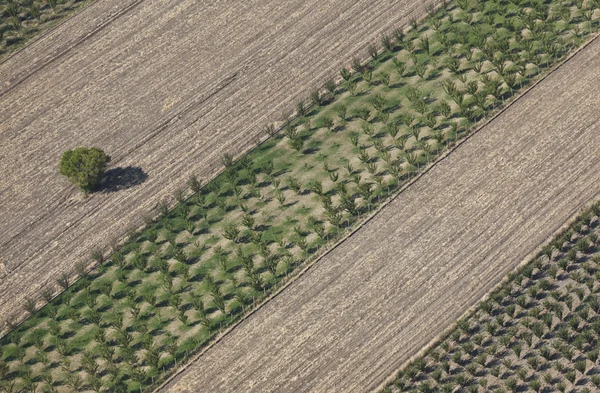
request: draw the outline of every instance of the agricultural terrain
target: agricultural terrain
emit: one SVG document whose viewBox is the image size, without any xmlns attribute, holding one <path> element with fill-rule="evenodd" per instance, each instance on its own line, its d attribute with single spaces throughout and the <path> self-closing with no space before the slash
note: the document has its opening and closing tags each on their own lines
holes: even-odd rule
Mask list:
<svg viewBox="0 0 600 393">
<path fill-rule="evenodd" d="M 13 0 L 2 0 L 0 3 L 0 59 L 6 58 L 15 51 L 21 48 L 40 36 L 44 32 L 60 23 L 64 19 L 78 11 L 81 8 L 89 4 L 90 0 L 30 0 L 18 2 Z"/>
<path fill-rule="evenodd" d="M 165 392 L 193 392 L 199 389 L 224 392 L 241 391 L 363 391 L 375 388 L 421 348 L 431 341 L 521 262 L 583 206 L 599 194 L 600 169 L 598 99 L 597 93 L 600 83 L 596 70 L 600 67 L 600 41 L 595 40 L 405 190 L 362 228 L 319 261 L 307 272 L 211 348 L 164 388 Z"/>
<path fill-rule="evenodd" d="M 539 254 L 516 272 L 509 273 L 508 278 L 483 301 L 469 317 L 459 320 L 454 329 L 425 356 L 414 360 L 398 374 L 396 378 L 384 391 L 452 392 L 456 389 L 472 392 L 486 391 L 503 392 L 531 391 L 538 392 L 565 391 L 587 393 L 600 389 L 599 360 L 600 313 L 599 288 L 598 284 L 600 259 L 599 247 L 600 201 L 579 216 L 572 224 L 544 246 Z"/>
<path fill-rule="evenodd" d="M 411 22 L 411 31 L 396 30 L 379 38 L 380 46 L 368 47 L 372 62 L 367 66 L 354 59 L 351 68 L 341 69 L 342 84 L 325 83 L 326 91 L 310 93 L 312 108 L 300 101 L 295 107 L 298 117 L 285 125 L 284 130 L 235 163 L 229 154 L 218 157 L 227 170 L 203 187 L 196 177 L 183 177 L 193 195 L 181 189 L 172 196 L 180 203 L 173 209 L 161 198 L 156 220 L 147 220 L 142 232 L 129 232 L 129 241 L 122 245 L 114 244 L 107 262 L 99 250 L 88 249 L 101 266 L 89 273 L 86 260 L 74 265 L 76 271 L 59 273 L 42 294 L 45 309 L 35 312 L 42 302 L 27 297 L 22 309 L 32 316 L 1 341 L 0 368 L 3 389 L 98 390 L 109 388 L 116 391 L 151 390 L 182 363 L 287 281 L 288 277 L 367 217 L 373 211 L 430 163 L 472 130 L 475 124 L 496 112 L 512 97 L 595 32 L 597 2 L 508 4 L 496 2 L 477 3 L 460 0 L 430 13 L 424 23 Z M 121 193 L 149 182 L 143 167 L 116 167 L 110 171 L 101 194 Z M 51 301 L 53 287 L 66 289 L 60 297 Z M 29 82 L 27 78 L 12 84 L 14 90 Z M 82 279 L 70 288 L 75 274 Z"/>
<path fill-rule="evenodd" d="M 0 314 L 3 322 L 22 313 L 23 300 L 45 288 L 55 289 L 60 274 L 72 272 L 77 261 L 89 260 L 90 250 L 98 247 L 105 251 L 110 239 L 118 238 L 133 226 L 141 225 L 143 216 L 152 212 L 157 202 L 184 185 L 191 172 L 205 179 L 221 167 L 221 156 L 226 152 L 236 154 L 250 146 L 262 132 L 263 125 L 280 118 L 281 112 L 292 109 L 297 100 L 338 72 L 339 68 L 383 32 L 406 23 L 410 16 L 423 14 L 423 2 L 356 1 L 350 5 L 341 1 L 237 1 L 228 3 L 152 0 L 126 2 L 105 0 L 92 4 L 35 43 L 0 64 L 0 169 L 3 173 L 0 188 Z M 103 191 L 83 200 L 58 173 L 57 164 L 61 152 L 78 145 L 99 146 L 112 156 L 113 171 Z"/>
</svg>

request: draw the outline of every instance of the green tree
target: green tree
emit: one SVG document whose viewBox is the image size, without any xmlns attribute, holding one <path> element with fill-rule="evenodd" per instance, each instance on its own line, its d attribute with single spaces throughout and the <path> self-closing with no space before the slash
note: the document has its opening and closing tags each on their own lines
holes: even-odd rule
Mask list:
<svg viewBox="0 0 600 393">
<path fill-rule="evenodd" d="M 108 161 L 110 163 L 110 157 L 100 149 L 94 148 L 79 147 L 65 152 L 62 156 L 59 165 L 60 173 L 69 178 L 71 182 L 85 192 L 92 192 L 97 188 L 104 175 Z"/>
</svg>

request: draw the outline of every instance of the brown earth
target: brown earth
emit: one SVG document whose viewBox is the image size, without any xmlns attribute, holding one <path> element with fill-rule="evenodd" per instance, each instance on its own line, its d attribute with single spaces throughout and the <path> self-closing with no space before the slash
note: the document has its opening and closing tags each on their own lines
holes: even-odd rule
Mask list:
<svg viewBox="0 0 600 393">
<path fill-rule="evenodd" d="M 580 208 L 600 193 L 600 99 L 597 92 L 600 87 L 600 39 L 572 58 L 402 193 L 356 233 L 315 264 L 313 268 L 233 330 L 164 388 L 163 392 L 360 392 L 374 389 L 478 300 Z"/>
<path fill-rule="evenodd" d="M 343 1 L 339 0 L 242 1 L 218 2 L 183 0 L 100 0 L 0 65 L 0 234 L 0 323 L 20 311 L 22 300 L 53 281 L 63 272 L 72 270 L 77 261 L 88 258 L 91 248 L 104 245 L 122 233 L 176 188 L 183 186 L 191 172 L 206 178 L 218 170 L 223 152 L 239 153 L 250 146 L 266 123 L 277 119 L 281 113 L 329 77 L 382 33 L 407 22 L 408 18 L 422 14 L 427 2 L 376 0 Z M 102 147 L 113 158 L 112 168 L 139 168 L 149 177 L 140 185 L 120 184 L 118 193 L 107 189 L 82 201 L 67 181 L 58 174 L 57 164 L 62 151 L 81 145 Z"/>
</svg>

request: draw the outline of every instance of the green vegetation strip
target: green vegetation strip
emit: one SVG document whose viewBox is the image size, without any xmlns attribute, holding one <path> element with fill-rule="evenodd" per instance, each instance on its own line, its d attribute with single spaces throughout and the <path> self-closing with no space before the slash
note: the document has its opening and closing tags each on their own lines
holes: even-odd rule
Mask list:
<svg viewBox="0 0 600 393">
<path fill-rule="evenodd" d="M 91 2 L 91 0 L 0 0 L 0 61 L 36 38 L 45 31 L 56 25 L 75 12 Z"/>
<path fill-rule="evenodd" d="M 538 256 L 514 273 L 509 275 L 507 282 L 495 291 L 468 317 L 458 321 L 456 328 L 423 357 L 419 358 L 403 369 L 384 392 L 458 392 L 591 392 L 600 390 L 599 346 L 600 328 L 600 202 L 597 202 L 544 248 Z"/>
<path fill-rule="evenodd" d="M 287 121 L 282 135 L 267 127 L 273 137 L 237 162 L 223 156 L 224 172 L 203 187 L 195 177 L 190 178 L 191 198 L 182 190 L 174 194 L 179 203 L 172 211 L 165 202 L 158 205 L 162 216 L 140 233 L 136 233 L 105 262 L 99 252 L 93 253 L 100 267 L 88 273 L 82 263 L 76 271 L 80 279 L 72 286 L 72 276 L 64 275 L 56 281 L 66 290 L 53 301 L 50 289 L 45 297 L 51 301 L 39 312 L 33 299 L 25 305 L 32 316 L 0 341 L 0 389 L 7 391 L 130 391 L 151 390 L 181 363 L 281 286 L 285 279 L 357 225 L 403 185 L 472 129 L 474 124 L 498 110 L 511 97 L 584 41 L 596 28 L 598 2 L 528 1 L 516 2 L 463 0 L 432 10 L 424 23 L 411 22 L 411 32 L 396 31 L 392 37 L 382 36 L 380 49 L 369 47 L 372 60 L 367 66 L 353 60 L 352 71 L 341 70 L 342 84 L 327 83 L 325 92 L 311 94 L 312 106 L 298 103 L 296 119 Z"/>
</svg>

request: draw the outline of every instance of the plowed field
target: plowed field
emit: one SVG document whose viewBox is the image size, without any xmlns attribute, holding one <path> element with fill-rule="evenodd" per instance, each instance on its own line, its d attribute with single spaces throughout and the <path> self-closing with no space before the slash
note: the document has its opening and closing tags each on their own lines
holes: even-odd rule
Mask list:
<svg viewBox="0 0 600 393">
<path fill-rule="evenodd" d="M 207 178 L 218 169 L 223 152 L 239 153 L 250 146 L 266 123 L 278 119 L 281 112 L 328 78 L 381 34 L 423 13 L 426 2 L 384 0 L 345 2 L 340 0 L 199 2 L 190 0 L 147 0 L 131 1 L 100 0 L 0 65 L 0 234 L 0 322 L 19 312 L 24 298 L 53 283 L 61 273 L 72 270 L 77 261 L 88 258 L 92 247 L 103 247 L 153 209 L 157 202 L 182 185 L 191 173 Z M 82 201 L 70 184 L 58 174 L 57 164 L 62 151 L 81 145 L 102 147 L 113 159 L 111 166 L 134 178 L 110 187 Z"/>
<path fill-rule="evenodd" d="M 600 66 L 600 41 L 596 40 L 553 73 L 401 194 L 356 233 L 318 262 L 306 273 L 215 345 L 164 388 L 164 392 L 233 391 L 276 392 L 359 392 L 376 388 L 405 361 L 433 339 L 496 284 L 581 207 L 600 192 L 600 128 L 598 111 L 600 80 L 597 71 Z"/>
</svg>

